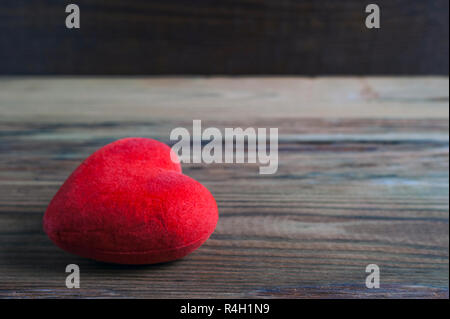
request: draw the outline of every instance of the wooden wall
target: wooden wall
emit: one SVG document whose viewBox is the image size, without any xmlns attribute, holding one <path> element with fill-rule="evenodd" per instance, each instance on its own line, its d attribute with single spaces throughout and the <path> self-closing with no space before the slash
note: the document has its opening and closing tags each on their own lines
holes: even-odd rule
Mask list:
<svg viewBox="0 0 450 319">
<path fill-rule="evenodd" d="M 0 74 L 256 74 L 293 74 L 310 75 L 333 74 L 431 74 L 448 75 L 449 65 L 449 0 L 376 0 L 372 1 L 350 0 L 228 0 L 224 1 L 148 0 L 1 0 L 0 5 Z M 81 30 L 69 30 L 65 28 L 65 6 L 73 1 L 81 7 Z M 381 7 L 381 30 L 365 29 L 365 6 L 373 1 Z"/>
</svg>

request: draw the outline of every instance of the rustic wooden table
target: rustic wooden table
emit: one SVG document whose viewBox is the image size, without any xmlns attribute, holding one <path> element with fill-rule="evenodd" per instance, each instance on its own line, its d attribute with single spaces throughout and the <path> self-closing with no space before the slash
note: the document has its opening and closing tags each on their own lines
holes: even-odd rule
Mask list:
<svg viewBox="0 0 450 319">
<path fill-rule="evenodd" d="M 22 78 L 0 78 L 0 297 L 205 297 L 333 298 L 348 297 L 415 297 L 448 298 L 449 255 L 449 77 L 400 78 Z M 118 138 L 129 136 L 151 137 L 169 143 L 169 133 L 175 126 L 192 127 L 192 119 L 201 119 L 205 127 L 278 127 L 280 135 L 280 166 L 276 175 L 260 176 L 256 165 L 186 164 L 183 171 L 208 186 L 218 202 L 220 218 L 216 231 L 202 247 L 184 259 L 171 263 L 147 266 L 123 266 L 99 263 L 68 254 L 53 245 L 42 231 L 42 217 L 48 203 L 68 175 L 82 160 L 99 147 Z M 81 289 L 65 288 L 65 266 L 72 263 L 79 264 L 81 271 Z M 376 263 L 381 269 L 380 289 L 365 288 L 366 265 Z"/>
</svg>

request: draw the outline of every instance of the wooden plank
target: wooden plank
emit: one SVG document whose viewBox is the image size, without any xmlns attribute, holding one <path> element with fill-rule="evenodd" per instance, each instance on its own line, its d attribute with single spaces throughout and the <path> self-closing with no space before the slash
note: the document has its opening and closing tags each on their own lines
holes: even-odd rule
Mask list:
<svg viewBox="0 0 450 319">
<path fill-rule="evenodd" d="M 160 74 L 246 75 L 250 74 L 333 75 L 359 74 L 364 75 L 432 74 L 449 75 L 449 24 L 448 20 L 449 2 L 445 0 L 376 0 L 381 9 L 381 29 L 369 29 L 365 28 L 365 7 L 370 3 L 357 0 L 336 1 L 332 0 L 278 0 L 200 1 L 188 3 L 183 0 L 148 0 L 77 0 L 81 13 L 81 28 L 76 30 L 65 28 L 65 7 L 68 3 L 51 0 L 1 0 L 0 5 L 0 74 Z"/>
<path fill-rule="evenodd" d="M 185 119 L 187 123 L 193 119 L 212 120 L 219 119 L 233 123 L 237 120 L 245 121 L 266 120 L 270 126 L 270 120 L 274 118 L 282 120 L 312 118 L 397 119 L 448 118 L 449 84 L 449 77 L 415 77 L 411 78 L 399 77 L 340 77 L 306 78 L 276 77 L 261 78 L 241 77 L 237 78 L 217 77 L 206 78 L 194 77 L 106 78 L 81 77 L 77 78 L 58 78 L 44 77 L 34 78 L 20 77 L 0 78 L 0 93 L 3 121 L 15 121 L 32 123 L 78 123 L 82 127 L 85 123 L 100 122 L 107 126 L 111 121 L 132 122 L 141 121 L 154 123 L 156 130 L 164 126 L 164 135 L 168 134 L 174 120 Z M 386 131 L 379 127 L 378 131 Z"/>
<path fill-rule="evenodd" d="M 104 79 L 2 78 L 0 89 L 0 297 L 153 297 L 332 298 L 353 297 L 376 298 L 448 298 L 449 208 L 448 78 L 272 78 L 214 79 L 156 78 Z M 49 201 L 63 181 L 82 160 L 100 146 L 123 136 L 142 136 L 156 138 L 168 143 L 170 130 L 178 126 L 189 127 L 196 116 L 204 121 L 204 126 L 229 127 L 278 127 L 280 134 L 280 166 L 276 175 L 260 176 L 255 164 L 184 164 L 184 173 L 204 183 L 212 192 L 219 204 L 220 220 L 215 233 L 201 248 L 180 261 L 153 266 L 122 266 L 99 263 L 67 254 L 52 244 L 42 231 L 42 216 Z M 381 267 L 381 290 L 365 289 L 365 267 L 372 262 Z M 77 263 L 81 269 L 81 289 L 65 289 L 65 265 Z"/>
</svg>

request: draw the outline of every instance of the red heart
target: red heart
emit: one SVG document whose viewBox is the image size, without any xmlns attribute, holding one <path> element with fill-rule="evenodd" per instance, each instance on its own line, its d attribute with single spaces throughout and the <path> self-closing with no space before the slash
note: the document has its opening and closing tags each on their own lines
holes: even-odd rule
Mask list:
<svg viewBox="0 0 450 319">
<path fill-rule="evenodd" d="M 214 230 L 218 219 L 218 212 L 215 200 L 206 187 L 188 176 L 182 174 L 180 164 L 172 162 L 170 156 L 172 151 L 167 145 L 151 139 L 141 138 L 125 138 L 104 146 L 89 157 L 77 168 L 65 182 L 49 204 L 44 217 L 44 230 L 53 242 L 66 251 L 85 257 L 101 261 L 125 264 L 147 264 L 164 262 L 182 258 L 205 242 Z"/>
</svg>

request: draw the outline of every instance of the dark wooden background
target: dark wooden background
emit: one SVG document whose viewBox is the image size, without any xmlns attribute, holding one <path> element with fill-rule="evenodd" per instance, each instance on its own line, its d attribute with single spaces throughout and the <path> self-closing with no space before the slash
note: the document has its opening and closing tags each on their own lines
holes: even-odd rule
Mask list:
<svg viewBox="0 0 450 319">
<path fill-rule="evenodd" d="M 174 0 L 77 0 L 71 1 L 49 0 L 1 0 L 0 5 L 0 74 L 295 74 L 308 75 L 331 74 L 430 74 L 449 75 L 449 45 L 448 0 L 380 0 L 372 1 L 350 0 L 234 0 L 220 1 L 204 0 L 196 1 Z M 365 5 L 374 2 L 381 6 L 382 25 L 380 30 L 369 30 L 364 27 Z M 65 6 L 73 1 L 81 7 L 81 30 L 69 30 L 65 28 Z"/>
</svg>

